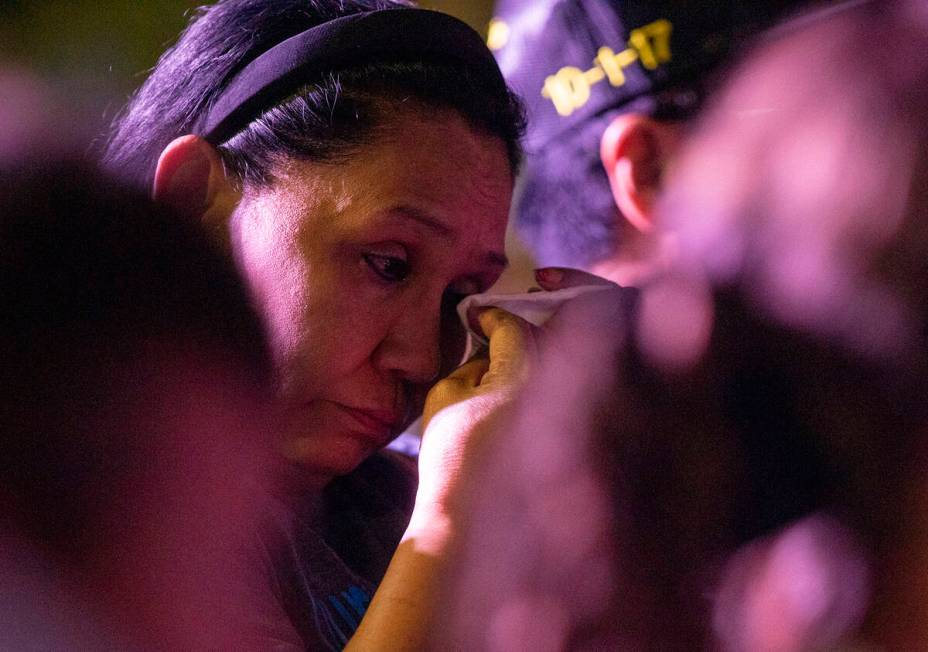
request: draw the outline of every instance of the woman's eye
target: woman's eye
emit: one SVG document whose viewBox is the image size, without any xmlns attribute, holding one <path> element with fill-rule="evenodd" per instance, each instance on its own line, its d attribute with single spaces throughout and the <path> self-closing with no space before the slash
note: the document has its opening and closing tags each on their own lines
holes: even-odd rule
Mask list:
<svg viewBox="0 0 928 652">
<path fill-rule="evenodd" d="M 405 280 L 409 274 L 410 268 L 408 263 L 405 259 L 393 256 L 369 253 L 363 256 L 366 262 L 374 272 L 384 280 L 390 282 L 401 282 Z"/>
</svg>

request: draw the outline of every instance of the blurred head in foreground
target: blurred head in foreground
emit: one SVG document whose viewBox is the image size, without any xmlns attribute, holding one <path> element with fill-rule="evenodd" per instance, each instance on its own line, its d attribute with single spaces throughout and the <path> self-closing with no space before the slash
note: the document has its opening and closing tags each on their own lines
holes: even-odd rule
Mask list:
<svg viewBox="0 0 928 652">
<path fill-rule="evenodd" d="M 919 2 L 861 3 L 850 10 L 819 15 L 768 44 L 747 64 L 711 111 L 688 147 L 664 206 L 665 226 L 679 237 L 680 273 L 645 294 L 640 326 L 644 358 L 668 372 L 685 374 L 712 366 L 724 381 L 748 482 L 738 521 L 744 535 L 767 535 L 735 557 L 726 571 L 716 615 L 717 634 L 734 649 L 801 649 L 833 645 L 849 637 L 893 648 L 923 647 L 928 635 L 918 595 L 923 592 L 924 496 L 926 413 L 923 393 L 928 372 L 928 101 L 928 14 Z M 693 317 L 705 326 L 701 335 L 674 325 Z M 792 522 L 781 534 L 769 529 Z M 875 41 L 887 47 L 867 49 Z"/>
<path fill-rule="evenodd" d="M 666 253 L 653 228 L 655 203 L 663 187 L 664 173 L 676 157 L 686 125 L 698 111 L 720 68 L 735 58 L 745 41 L 803 2 L 784 0 L 748 4 L 730 0 L 708 3 L 683 0 L 528 0 L 499 0 L 488 38 L 508 82 L 525 98 L 528 114 L 527 157 L 516 198 L 515 220 L 519 232 L 540 264 L 582 268 L 624 285 L 639 285 L 659 270 Z"/>
<path fill-rule="evenodd" d="M 239 535 L 253 525 L 264 464 L 269 405 L 262 390 L 271 376 L 259 325 L 234 269 L 195 226 L 112 184 L 83 164 L 33 160 L 29 165 L 0 172 L 0 453 L 3 468 L 0 478 L 0 572 L 5 576 L 0 636 L 4 648 L 223 648 L 238 640 L 237 621 L 245 598 L 235 562 Z"/>
<path fill-rule="evenodd" d="M 473 535 L 467 538 L 450 591 L 447 642 L 486 649 L 510 649 L 530 636 L 533 649 L 662 649 L 797 650 L 861 644 L 894 649 L 923 648 L 928 637 L 924 629 L 925 437 L 928 420 L 923 391 L 928 381 L 928 200 L 928 16 L 921 2 L 869 3 L 809 19 L 769 40 L 734 76 L 730 88 L 708 109 L 668 188 L 660 225 L 677 233 L 679 259 L 669 275 L 643 291 L 633 322 L 609 319 L 587 331 L 566 328 L 566 345 L 553 350 L 472 495 Z M 608 355 L 617 361 L 611 372 L 601 369 Z"/>
</svg>

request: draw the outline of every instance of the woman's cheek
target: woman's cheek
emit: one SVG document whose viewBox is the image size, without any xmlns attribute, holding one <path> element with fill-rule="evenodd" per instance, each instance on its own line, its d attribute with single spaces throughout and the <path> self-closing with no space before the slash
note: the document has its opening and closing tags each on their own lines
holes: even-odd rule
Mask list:
<svg viewBox="0 0 928 652">
<path fill-rule="evenodd" d="M 313 331 L 319 334 L 314 338 L 322 348 L 325 368 L 334 372 L 350 370 L 372 355 L 386 335 L 386 326 L 389 322 L 384 298 L 376 292 L 366 291 L 363 286 L 350 289 L 342 290 L 335 305 L 330 305 L 331 311 L 327 313 L 322 321 L 317 323 Z"/>
<path fill-rule="evenodd" d="M 440 349 L 440 366 L 439 377 L 445 377 L 463 362 L 467 341 L 467 332 L 459 318 L 456 309 L 456 303 L 445 302 L 442 307 L 439 345 Z"/>
</svg>

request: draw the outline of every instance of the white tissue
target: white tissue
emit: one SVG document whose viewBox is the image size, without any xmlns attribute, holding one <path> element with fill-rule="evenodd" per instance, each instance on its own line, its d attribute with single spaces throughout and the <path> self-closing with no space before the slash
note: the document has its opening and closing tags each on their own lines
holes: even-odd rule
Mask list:
<svg viewBox="0 0 928 652">
<path fill-rule="evenodd" d="M 486 345 L 487 341 L 483 334 L 475 331 L 471 326 L 468 319 L 468 311 L 472 308 L 490 306 L 497 307 L 516 315 L 536 326 L 542 326 L 566 302 L 586 294 L 615 289 L 615 285 L 586 285 L 553 291 L 543 291 L 520 294 L 495 294 L 487 293 L 471 295 L 460 302 L 457 307 L 458 314 L 469 335 L 468 352 L 475 348 L 475 344 Z"/>
</svg>

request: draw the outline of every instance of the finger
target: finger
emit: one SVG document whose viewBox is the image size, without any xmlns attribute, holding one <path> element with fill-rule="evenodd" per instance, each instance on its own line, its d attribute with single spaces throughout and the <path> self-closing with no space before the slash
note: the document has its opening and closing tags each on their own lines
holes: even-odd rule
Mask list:
<svg viewBox="0 0 928 652">
<path fill-rule="evenodd" d="M 451 380 L 453 383 L 467 387 L 475 387 L 479 385 L 482 377 L 489 369 L 490 362 L 486 355 L 479 355 L 472 358 L 467 362 L 460 366 L 451 373 L 443 380 Z"/>
<path fill-rule="evenodd" d="M 616 285 L 610 281 L 599 276 L 577 269 L 560 267 L 537 268 L 534 273 L 536 281 L 544 290 L 551 291 L 581 286 L 598 285 Z"/>
<path fill-rule="evenodd" d="M 479 324 L 489 341 L 489 368 L 484 379 L 500 378 L 506 380 L 513 380 L 525 373 L 536 357 L 537 353 L 533 326 L 523 319 L 498 308 L 487 308 L 478 313 Z"/>
<path fill-rule="evenodd" d="M 434 414 L 446 407 L 461 402 L 473 396 L 482 379 L 489 369 L 489 360 L 484 357 L 473 359 L 456 369 L 451 374 L 434 385 L 428 393 L 423 410 L 423 423 L 427 425 Z"/>
</svg>

